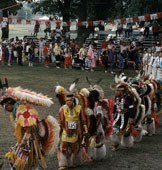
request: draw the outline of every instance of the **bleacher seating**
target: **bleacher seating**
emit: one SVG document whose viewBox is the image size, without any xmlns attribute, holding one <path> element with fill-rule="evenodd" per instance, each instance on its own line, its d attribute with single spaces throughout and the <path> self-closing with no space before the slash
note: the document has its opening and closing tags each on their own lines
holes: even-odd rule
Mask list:
<svg viewBox="0 0 162 170">
<path fill-rule="evenodd" d="M 112 36 L 114 38 L 115 36 L 115 32 L 113 31 L 114 32 L 108 31 L 99 31 L 94 34 L 98 35 L 94 38 L 87 38 L 84 44 L 85 44 L 85 45 L 88 49 L 88 44 L 92 41 L 94 41 L 96 43 L 97 47 L 97 49 L 101 49 L 102 47 L 102 41 L 106 38 L 104 37 Z M 152 31 L 149 35 L 149 37 L 144 39 L 143 44 L 144 48 L 147 48 L 145 49 L 152 47 L 156 42 L 156 41 L 160 41 L 160 38 L 159 38 L 155 41 L 152 33 Z M 137 37 L 138 38 L 140 34 L 140 32 L 136 32 L 138 31 L 134 32 L 133 31 L 133 36 L 128 39 L 129 41 L 133 40 L 134 41 L 138 41 Z M 117 37 L 116 39 L 115 37 L 115 41 L 118 42 L 120 41 L 121 37 Z"/>
<path fill-rule="evenodd" d="M 33 41 L 37 47 L 39 44 L 39 40 L 36 36 L 30 35 L 26 36 L 23 37 L 29 40 L 33 40 Z"/>
</svg>

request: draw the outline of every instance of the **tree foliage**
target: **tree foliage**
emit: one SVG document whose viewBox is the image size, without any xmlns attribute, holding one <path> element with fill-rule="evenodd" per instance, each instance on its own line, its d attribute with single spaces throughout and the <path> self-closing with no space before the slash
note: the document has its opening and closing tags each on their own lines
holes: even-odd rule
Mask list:
<svg viewBox="0 0 162 170">
<path fill-rule="evenodd" d="M 162 0 L 108 0 L 38 0 L 40 1 L 34 0 L 25 0 L 26 2 L 30 3 L 34 13 L 39 12 L 43 13 L 44 14 L 63 17 L 63 21 L 68 21 L 77 19 L 81 21 L 85 21 L 86 20 L 90 21 L 99 20 L 113 20 L 113 19 L 137 16 L 154 13 L 162 11 Z M 17 3 L 17 0 L 1 0 L 1 9 L 15 4 Z M 10 13 L 15 14 L 18 9 L 22 6 L 19 5 L 19 6 L 5 10 L 3 12 L 3 16 L 7 16 L 9 12 Z M 18 2 L 20 2 L 25 1 L 23 0 L 18 0 Z M 82 31 L 83 32 L 86 28 L 84 27 Z"/>
</svg>

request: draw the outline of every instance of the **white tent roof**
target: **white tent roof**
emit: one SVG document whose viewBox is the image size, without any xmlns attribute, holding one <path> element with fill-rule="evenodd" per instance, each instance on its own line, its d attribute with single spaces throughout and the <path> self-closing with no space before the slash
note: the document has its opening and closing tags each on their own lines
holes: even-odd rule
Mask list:
<svg viewBox="0 0 162 170">
<path fill-rule="evenodd" d="M 41 17 L 40 16 L 39 20 L 49 20 L 49 17 L 45 16 Z"/>
</svg>

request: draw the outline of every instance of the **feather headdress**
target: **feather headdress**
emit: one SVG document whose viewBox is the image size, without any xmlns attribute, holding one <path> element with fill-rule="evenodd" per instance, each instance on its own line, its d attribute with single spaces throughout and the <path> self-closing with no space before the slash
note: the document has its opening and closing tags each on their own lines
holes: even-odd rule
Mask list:
<svg viewBox="0 0 162 170">
<path fill-rule="evenodd" d="M 50 107 L 53 103 L 53 101 L 49 98 L 40 93 L 37 93 L 33 91 L 26 89 L 24 89 L 20 87 L 9 87 L 6 91 L 6 95 L 11 97 L 15 99 L 16 100 L 22 101 L 32 104 L 42 106 L 46 106 Z"/>
</svg>

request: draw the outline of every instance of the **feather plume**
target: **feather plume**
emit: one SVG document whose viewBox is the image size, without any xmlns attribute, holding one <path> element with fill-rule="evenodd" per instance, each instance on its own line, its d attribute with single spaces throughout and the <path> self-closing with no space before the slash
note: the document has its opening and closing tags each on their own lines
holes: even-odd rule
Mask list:
<svg viewBox="0 0 162 170">
<path fill-rule="evenodd" d="M 97 85 L 101 83 L 100 82 L 102 81 L 102 78 L 100 78 L 96 83 Z"/>
<path fill-rule="evenodd" d="M 116 73 L 114 79 L 114 80 L 116 84 L 119 83 L 120 79 L 118 77 Z"/>
<path fill-rule="evenodd" d="M 89 85 L 90 85 L 90 89 L 93 89 L 93 86 L 89 80 L 87 76 L 86 79 Z"/>
<path fill-rule="evenodd" d="M 16 88 L 9 87 L 7 90 L 7 95 L 12 97 L 17 100 L 27 102 L 31 104 L 39 105 L 42 106 L 46 106 L 50 107 L 53 103 L 54 102 L 50 99 L 52 98 L 49 98 L 40 93 L 37 93 L 33 91 L 26 89 L 24 89 L 20 87 L 14 87 Z"/>
<path fill-rule="evenodd" d="M 76 84 L 74 83 L 72 83 L 69 88 L 69 91 L 72 92 L 75 88 Z"/>
<path fill-rule="evenodd" d="M 78 78 L 74 80 L 71 84 L 69 88 L 69 91 L 72 92 L 74 91 L 77 83 L 78 83 L 79 79 Z"/>
<path fill-rule="evenodd" d="M 46 125 L 45 125 L 47 128 L 44 127 L 44 130 L 42 126 L 41 127 L 39 126 L 40 130 L 39 128 L 39 133 L 40 135 L 44 135 L 45 133 L 45 136 L 40 138 L 42 145 L 43 148 L 46 154 L 46 155 L 54 153 L 56 149 L 59 142 L 59 134 L 60 128 L 58 123 L 56 119 L 52 116 L 48 115 L 45 119 L 43 119 Z"/>
</svg>

